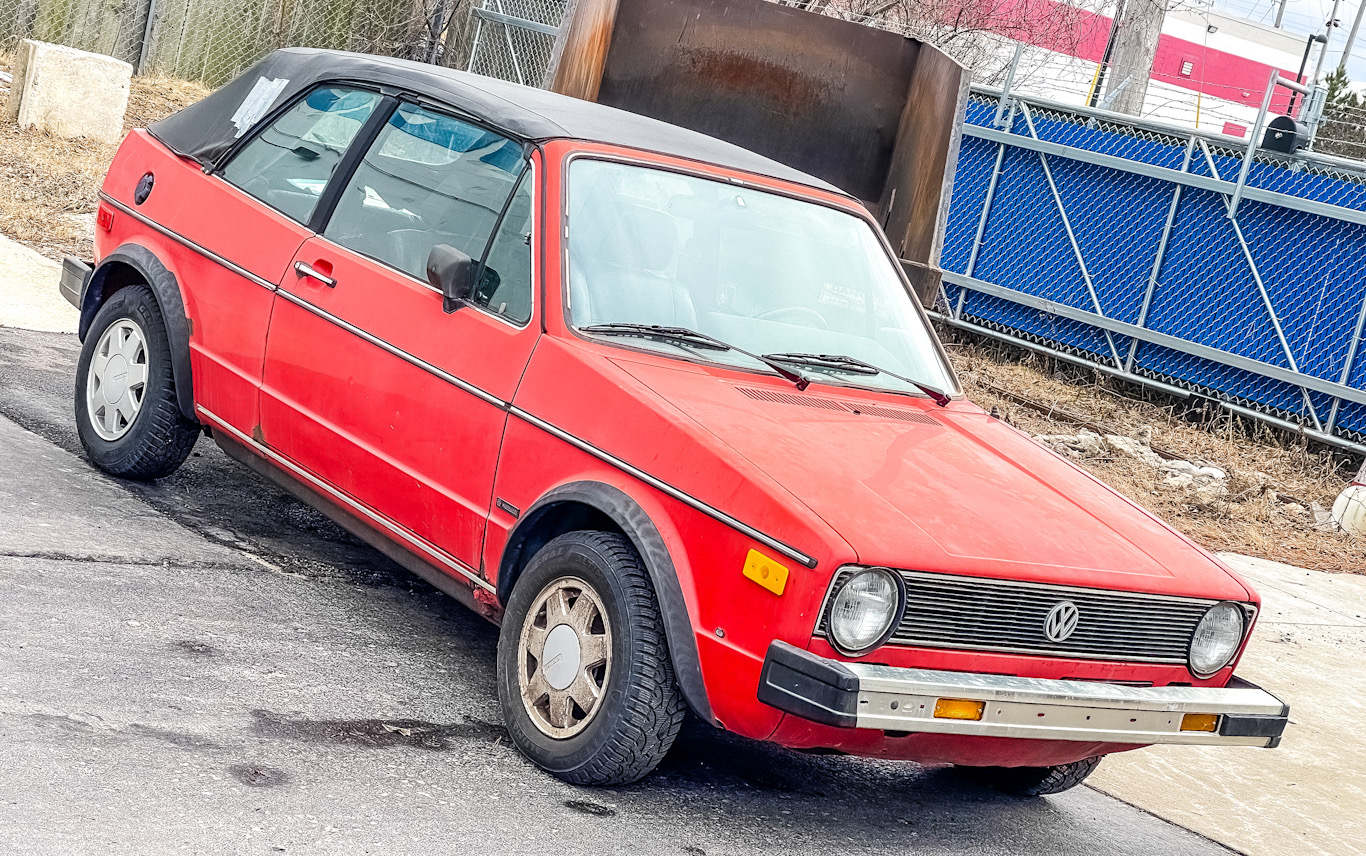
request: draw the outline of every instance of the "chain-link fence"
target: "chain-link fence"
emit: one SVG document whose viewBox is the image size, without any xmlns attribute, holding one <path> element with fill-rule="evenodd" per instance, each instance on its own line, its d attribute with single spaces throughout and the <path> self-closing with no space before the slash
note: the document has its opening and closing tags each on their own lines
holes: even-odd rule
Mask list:
<svg viewBox="0 0 1366 856">
<path fill-rule="evenodd" d="M 938 312 L 948 323 L 1054 353 L 1113 375 L 1185 394 L 1194 393 L 1342 446 L 1366 447 L 1366 359 L 1360 354 L 1366 304 L 1357 273 L 1366 263 L 1366 173 L 1361 165 L 1319 157 L 1292 158 L 1232 144 L 1226 139 L 1045 101 L 977 90 L 969 103 L 942 261 L 946 286 Z"/>
<path fill-rule="evenodd" d="M 31 38 L 107 54 L 132 63 L 139 73 L 156 73 L 216 85 L 228 80 L 273 49 L 288 46 L 322 47 L 380 54 L 463 67 L 468 59 L 472 29 L 470 0 L 121 0 L 11 0 L 0 7 L 0 54 L 12 53 L 20 39 Z M 535 0 L 501 0 L 526 4 Z"/>
</svg>

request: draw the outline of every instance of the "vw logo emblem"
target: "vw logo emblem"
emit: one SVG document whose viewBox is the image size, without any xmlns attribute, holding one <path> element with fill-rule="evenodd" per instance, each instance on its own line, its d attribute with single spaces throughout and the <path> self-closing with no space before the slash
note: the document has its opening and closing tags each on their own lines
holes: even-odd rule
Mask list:
<svg viewBox="0 0 1366 856">
<path fill-rule="evenodd" d="M 1044 623 L 1044 632 L 1049 640 L 1055 642 L 1062 642 L 1069 638 L 1076 629 L 1079 619 L 1079 611 L 1075 604 L 1069 601 L 1064 601 L 1055 605 L 1049 612 Z"/>
</svg>

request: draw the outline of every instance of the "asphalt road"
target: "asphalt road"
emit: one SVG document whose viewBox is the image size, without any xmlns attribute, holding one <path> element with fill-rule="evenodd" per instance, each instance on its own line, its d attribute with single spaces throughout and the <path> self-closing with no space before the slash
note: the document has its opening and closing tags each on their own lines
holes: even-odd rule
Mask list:
<svg viewBox="0 0 1366 856">
<path fill-rule="evenodd" d="M 575 789 L 537 771 L 510 746 L 498 713 L 493 670 L 496 630 L 202 442 L 181 472 L 153 486 L 119 483 L 98 473 L 82 459 L 71 420 L 75 337 L 0 329 L 0 852 L 8 854 L 594 854 L 619 853 L 708 854 L 1214 854 L 1229 850 L 1085 787 L 1041 800 L 1016 801 L 961 781 L 949 771 L 867 760 L 798 754 L 690 723 L 659 771 L 637 785 L 613 790 Z"/>
</svg>

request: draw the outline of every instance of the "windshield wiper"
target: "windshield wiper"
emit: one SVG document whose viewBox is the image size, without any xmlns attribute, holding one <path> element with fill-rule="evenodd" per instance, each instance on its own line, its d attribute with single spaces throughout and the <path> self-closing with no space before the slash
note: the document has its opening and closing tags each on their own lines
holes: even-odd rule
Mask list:
<svg viewBox="0 0 1366 856">
<path fill-rule="evenodd" d="M 940 407 L 947 406 L 951 400 L 947 394 L 935 387 L 898 374 L 850 356 L 842 355 L 795 353 L 779 353 L 764 355 L 770 360 L 831 369 L 838 371 L 867 375 L 883 374 L 914 386 L 929 397 Z"/>
<path fill-rule="evenodd" d="M 605 323 L 576 328 L 582 332 L 605 335 L 635 336 L 683 343 L 689 346 L 716 351 L 733 351 L 765 364 L 778 374 L 795 385 L 798 390 L 805 390 L 810 384 L 810 379 L 784 365 L 778 360 L 749 352 L 704 333 L 687 328 L 675 326 L 638 324 L 634 323 Z"/>
</svg>

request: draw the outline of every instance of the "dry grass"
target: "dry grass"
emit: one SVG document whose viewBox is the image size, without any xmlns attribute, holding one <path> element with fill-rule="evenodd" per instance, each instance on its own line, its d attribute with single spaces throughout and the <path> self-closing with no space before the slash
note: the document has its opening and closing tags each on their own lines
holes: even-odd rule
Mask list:
<svg viewBox="0 0 1366 856">
<path fill-rule="evenodd" d="M 1314 529 L 1311 515 L 1285 510 L 1286 503 L 1331 507 L 1336 496 L 1351 479 L 1361 461 L 1340 451 L 1307 445 L 1296 436 L 1238 418 L 1219 408 L 1208 422 L 1196 422 L 1175 399 L 1142 400 L 1144 392 L 1127 386 L 1120 388 L 1098 373 L 986 342 L 957 339 L 948 348 L 970 397 L 984 408 L 996 407 L 1010 423 L 1032 434 L 1076 434 L 1086 421 L 1109 433 L 1150 438 L 1151 446 L 1161 453 L 1219 467 L 1230 475 L 1230 499 L 1207 509 L 1186 503 L 1185 495 L 1162 488 L 1157 470 L 1123 454 L 1080 461 L 1095 475 L 1208 549 L 1236 552 L 1323 571 L 1366 572 L 1366 544 L 1343 534 Z M 1021 404 L 1023 398 L 1038 406 Z"/>
<path fill-rule="evenodd" d="M 98 189 L 118 145 L 83 139 L 67 140 L 43 133 L 20 130 L 15 124 L 0 124 L 0 233 L 28 245 L 55 261 L 67 254 L 90 258 Z M 208 94 L 203 86 L 169 78 L 135 77 L 132 82 L 129 107 L 125 119 L 125 130 L 142 127 Z M 10 59 L 0 54 L 0 70 L 10 71 Z"/>
</svg>

